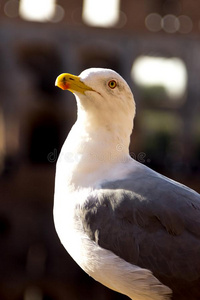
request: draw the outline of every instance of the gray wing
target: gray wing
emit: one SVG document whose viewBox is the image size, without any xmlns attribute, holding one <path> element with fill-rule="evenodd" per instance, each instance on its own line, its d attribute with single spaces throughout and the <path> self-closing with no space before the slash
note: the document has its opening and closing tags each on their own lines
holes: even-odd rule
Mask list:
<svg viewBox="0 0 200 300">
<path fill-rule="evenodd" d="M 155 276 L 162 282 L 173 290 L 174 294 L 174 299 L 200 299 L 200 195 L 186 187 L 182 185 L 166 179 L 166 178 L 145 168 L 139 172 L 130 174 L 128 178 L 118 181 L 105 183 L 98 192 L 95 198 L 88 198 L 83 207 L 79 208 L 84 229 L 90 237 L 93 240 L 103 248 L 110 250 L 120 257 L 129 262 L 152 271 Z"/>
</svg>

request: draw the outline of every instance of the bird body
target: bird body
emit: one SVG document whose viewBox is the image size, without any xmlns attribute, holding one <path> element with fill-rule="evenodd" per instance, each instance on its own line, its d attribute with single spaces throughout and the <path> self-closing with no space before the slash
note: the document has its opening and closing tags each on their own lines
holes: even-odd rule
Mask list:
<svg viewBox="0 0 200 300">
<path fill-rule="evenodd" d="M 175 299 L 179 300 L 190 299 L 200 299 L 200 195 L 191 189 L 161 175 L 131 158 L 128 151 L 135 113 L 135 105 L 131 90 L 122 77 L 112 70 L 91 68 L 81 73 L 79 77 L 68 74 L 61 74 L 55 84 L 64 89 L 68 89 L 74 93 L 77 101 L 78 117 L 62 148 L 57 164 L 56 171 L 54 213 L 54 218 L 56 230 L 63 245 L 75 261 L 92 277 L 106 286 L 135 300 L 154 300 Z"/>
</svg>

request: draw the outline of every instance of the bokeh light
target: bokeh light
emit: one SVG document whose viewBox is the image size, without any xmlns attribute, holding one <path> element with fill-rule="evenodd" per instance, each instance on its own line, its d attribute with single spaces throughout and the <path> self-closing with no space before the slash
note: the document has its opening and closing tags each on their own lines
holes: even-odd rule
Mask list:
<svg viewBox="0 0 200 300">
<path fill-rule="evenodd" d="M 57 23 L 63 20 L 63 19 L 65 15 L 65 11 L 62 6 L 58 5 L 55 5 L 55 12 L 53 16 L 48 20 L 53 23 Z"/>
<path fill-rule="evenodd" d="M 156 32 L 160 31 L 162 29 L 161 24 L 162 17 L 158 14 L 156 13 L 152 13 L 148 15 L 145 20 L 145 24 L 149 31 Z"/>
<path fill-rule="evenodd" d="M 162 20 L 162 28 L 163 28 L 165 32 L 170 33 L 174 33 L 178 31 L 180 26 L 180 24 L 178 18 L 176 16 L 172 15 L 168 14 L 170 15 L 163 16 L 165 17 Z"/>
<path fill-rule="evenodd" d="M 178 17 L 179 23 L 180 23 L 179 32 L 184 34 L 188 34 L 190 31 L 191 33 L 191 31 L 193 27 L 193 23 L 190 17 L 189 17 L 185 15 L 182 15 Z"/>
<path fill-rule="evenodd" d="M 19 6 L 19 2 L 16 0 L 10 0 L 6 2 L 4 6 L 4 11 L 5 15 L 11 18 L 19 17 L 18 16 Z"/>
<path fill-rule="evenodd" d="M 178 32 L 182 34 L 187 34 L 191 32 L 193 28 L 193 22 L 189 16 L 185 15 L 176 16 L 171 14 L 166 15 L 162 17 L 161 16 L 160 14 L 156 13 L 150 13 L 145 19 L 145 25 L 148 30 L 152 32 L 158 32 L 161 30 L 165 31 L 166 33 L 171 34 Z"/>
</svg>

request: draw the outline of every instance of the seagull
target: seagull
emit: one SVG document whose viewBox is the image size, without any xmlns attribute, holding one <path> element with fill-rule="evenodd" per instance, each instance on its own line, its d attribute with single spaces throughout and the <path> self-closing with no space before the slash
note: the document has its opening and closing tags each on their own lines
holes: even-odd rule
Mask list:
<svg viewBox="0 0 200 300">
<path fill-rule="evenodd" d="M 107 287 L 128 297 L 135 300 L 195 300 L 200 299 L 200 194 L 189 188 L 162 175 L 133 159 L 129 154 L 130 135 L 133 129 L 133 122 L 135 115 L 135 101 L 130 88 L 124 79 L 117 73 L 111 69 L 97 68 L 90 68 L 82 72 L 79 76 L 63 73 L 57 77 L 55 85 L 62 89 L 71 91 L 75 96 L 77 104 L 77 119 L 63 145 L 56 166 L 54 208 L 54 222 L 57 233 L 66 250 L 82 269 L 96 280 Z"/>
</svg>

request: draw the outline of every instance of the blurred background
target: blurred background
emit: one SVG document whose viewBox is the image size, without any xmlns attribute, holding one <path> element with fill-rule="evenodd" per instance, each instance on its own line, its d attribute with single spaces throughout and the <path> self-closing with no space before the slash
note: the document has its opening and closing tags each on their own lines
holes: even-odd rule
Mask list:
<svg viewBox="0 0 200 300">
<path fill-rule="evenodd" d="M 127 299 L 126 297 L 110 291 L 87 276 L 70 258 L 60 243 L 54 229 L 52 214 L 54 186 L 55 165 L 62 144 L 76 118 L 76 104 L 72 93 L 63 92 L 54 86 L 55 79 L 62 71 L 78 75 L 81 71 L 89 67 L 106 67 L 114 69 L 126 79 L 134 93 L 137 106 L 137 112 L 130 150 L 132 157 L 161 173 L 181 182 L 200 192 L 200 76 L 200 1 L 195 0 L 46 0 L 0 0 L 0 7 L 0 233 L 0 300 L 86 300 L 90 299 L 101 300 Z"/>
</svg>

